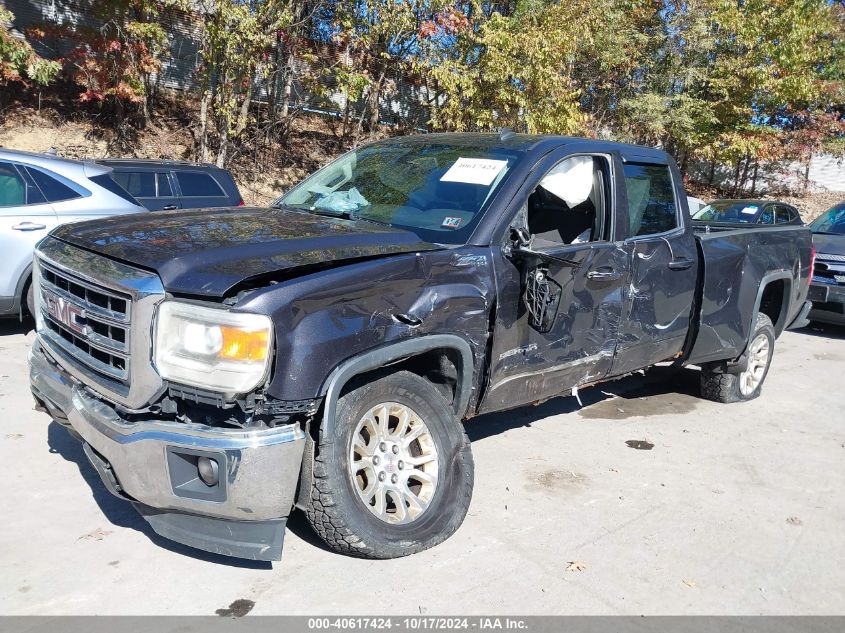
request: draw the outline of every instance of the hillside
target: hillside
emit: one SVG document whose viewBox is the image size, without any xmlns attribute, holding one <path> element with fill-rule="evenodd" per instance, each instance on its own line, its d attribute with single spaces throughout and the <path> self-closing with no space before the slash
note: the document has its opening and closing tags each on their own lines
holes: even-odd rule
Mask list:
<svg viewBox="0 0 845 633">
<path fill-rule="evenodd" d="M 107 157 L 128 157 L 194 160 L 192 126 L 196 118 L 191 111 L 192 104 L 174 100 L 145 130 L 133 131 L 132 138 L 117 140 L 112 128 L 98 125 L 94 118 L 86 116 L 65 116 L 50 108 L 40 110 L 21 105 L 7 111 L 0 127 L 0 147 L 41 153 L 55 147 L 59 155 L 79 159 L 97 159 Z M 229 165 L 246 203 L 250 205 L 265 205 L 291 186 L 347 149 L 333 133 L 329 121 L 323 117 L 314 115 L 296 118 L 285 143 L 255 144 L 250 154 L 244 152 L 236 154 Z M 799 208 L 805 221 L 810 221 L 845 197 L 842 192 L 809 193 L 806 197 L 784 196 L 778 198 Z M 688 193 L 705 200 L 728 196 L 727 192 L 689 182 Z"/>
</svg>

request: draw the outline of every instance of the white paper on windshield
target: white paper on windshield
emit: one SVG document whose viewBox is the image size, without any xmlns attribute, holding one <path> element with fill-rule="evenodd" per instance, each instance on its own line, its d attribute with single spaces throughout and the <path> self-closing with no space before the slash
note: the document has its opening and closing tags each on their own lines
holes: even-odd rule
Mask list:
<svg viewBox="0 0 845 633">
<path fill-rule="evenodd" d="M 506 160 L 483 159 L 459 157 L 440 179 L 442 182 L 454 182 L 489 186 L 503 169 L 508 165 Z"/>
<path fill-rule="evenodd" d="M 758 212 L 758 208 L 759 207 L 751 205 L 753 206 L 747 206 L 740 211 L 745 214 L 755 214 Z"/>
<path fill-rule="evenodd" d="M 593 157 L 581 156 L 583 157 L 573 157 L 563 161 L 553 168 L 540 182 L 540 186 L 566 202 L 571 209 L 587 200 L 593 188 Z"/>
</svg>

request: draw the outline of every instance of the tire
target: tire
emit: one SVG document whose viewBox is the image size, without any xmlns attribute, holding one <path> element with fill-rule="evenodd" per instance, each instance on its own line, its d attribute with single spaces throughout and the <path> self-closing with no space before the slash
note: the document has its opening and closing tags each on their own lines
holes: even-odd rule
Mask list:
<svg viewBox="0 0 845 633">
<path fill-rule="evenodd" d="M 433 547 L 448 538 L 460 527 L 467 513 L 473 489 L 474 469 L 469 440 L 447 401 L 432 384 L 410 372 L 400 371 L 353 388 L 339 399 L 334 428 L 321 430 L 314 462 L 311 491 L 304 504 L 308 522 L 330 548 L 338 552 L 362 558 L 383 559 L 402 557 Z M 394 439 L 418 433 L 421 427 L 425 430 L 407 445 Z M 386 428 L 394 434 L 385 435 L 380 429 L 381 419 L 389 420 Z M 371 485 L 375 487 L 368 502 L 364 500 Z M 408 466 L 402 459 L 412 461 L 425 463 Z M 359 442 L 354 449 L 353 440 L 357 438 Z"/>
<path fill-rule="evenodd" d="M 746 369 L 733 372 L 718 371 L 705 367 L 701 370 L 701 394 L 703 398 L 723 403 L 749 401 L 759 396 L 770 367 L 775 343 L 775 333 L 773 325 L 769 317 L 762 313 L 758 313 L 748 348 Z"/>
<path fill-rule="evenodd" d="M 32 318 L 35 318 L 34 297 L 34 292 L 33 287 L 31 281 L 27 285 L 27 289 L 25 295 L 26 306 L 29 314 Z"/>
</svg>

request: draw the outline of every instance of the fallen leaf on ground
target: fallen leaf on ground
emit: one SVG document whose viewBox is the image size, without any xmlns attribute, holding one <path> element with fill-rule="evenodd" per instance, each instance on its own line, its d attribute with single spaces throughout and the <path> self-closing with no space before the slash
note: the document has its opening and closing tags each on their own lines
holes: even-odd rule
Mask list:
<svg viewBox="0 0 845 633">
<path fill-rule="evenodd" d="M 803 524 L 803 523 L 800 518 L 796 517 L 797 516 L 787 517 L 786 522 L 789 524 L 798 526 Z"/>
<path fill-rule="evenodd" d="M 580 561 L 569 561 L 565 571 L 572 572 L 576 571 L 580 572 L 586 570 L 586 564 Z"/>
<path fill-rule="evenodd" d="M 16 433 L 11 433 L 13 434 L 8 434 L 4 437 L 7 439 L 20 439 L 24 437 L 22 434 Z"/>
<path fill-rule="evenodd" d="M 93 531 L 79 537 L 77 540 L 94 540 L 101 541 L 107 536 L 113 533 L 113 532 L 109 530 L 105 530 L 98 528 Z"/>
<path fill-rule="evenodd" d="M 682 580 L 683 584 L 687 586 L 692 588 L 696 587 L 697 583 L 695 581 L 691 580 Z"/>
</svg>

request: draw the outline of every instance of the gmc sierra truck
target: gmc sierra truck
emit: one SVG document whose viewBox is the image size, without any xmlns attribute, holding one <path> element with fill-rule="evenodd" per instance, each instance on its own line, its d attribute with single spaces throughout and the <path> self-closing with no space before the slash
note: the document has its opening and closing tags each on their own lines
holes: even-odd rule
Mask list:
<svg viewBox="0 0 845 633">
<path fill-rule="evenodd" d="M 330 548 L 360 557 L 391 558 L 418 552 L 447 539 L 463 522 L 473 490 L 473 459 L 462 421 L 479 414 L 543 401 L 665 361 L 700 367 L 702 396 L 725 403 L 751 400 L 760 394 L 780 332 L 806 323 L 812 256 L 810 230 L 800 226 L 748 227 L 692 226 L 679 170 L 665 152 L 607 141 L 505 134 L 422 135 L 377 142 L 350 152 L 298 184 L 271 207 L 174 211 L 60 226 L 39 243 L 33 265 L 38 335 L 30 353 L 32 390 L 38 406 L 77 437 L 108 490 L 133 504 L 158 534 L 190 546 L 231 556 L 279 561 L 288 515 L 297 506 Z"/>
</svg>

